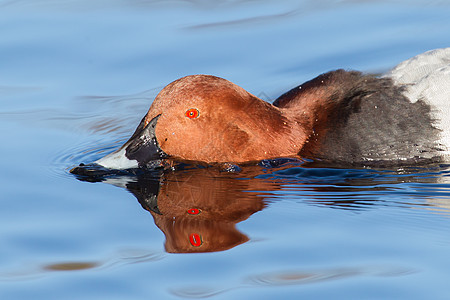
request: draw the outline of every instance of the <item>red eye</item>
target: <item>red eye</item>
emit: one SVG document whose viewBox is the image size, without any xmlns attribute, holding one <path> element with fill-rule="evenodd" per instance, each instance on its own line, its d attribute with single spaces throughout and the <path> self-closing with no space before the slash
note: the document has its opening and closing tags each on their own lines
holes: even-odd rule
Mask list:
<svg viewBox="0 0 450 300">
<path fill-rule="evenodd" d="M 192 109 L 187 110 L 185 114 L 185 116 L 191 119 L 195 119 L 196 118 L 199 116 L 199 111 L 196 109 L 194 108 L 190 108 Z"/>
<path fill-rule="evenodd" d="M 200 210 L 196 208 L 190 208 L 192 209 L 188 209 L 187 212 L 187 213 L 192 215 L 196 215 L 200 213 Z"/>
</svg>

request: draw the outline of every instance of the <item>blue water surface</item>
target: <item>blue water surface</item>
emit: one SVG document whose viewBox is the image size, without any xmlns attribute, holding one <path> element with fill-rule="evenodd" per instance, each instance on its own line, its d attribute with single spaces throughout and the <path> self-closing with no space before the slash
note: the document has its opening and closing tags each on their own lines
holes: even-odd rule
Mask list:
<svg viewBox="0 0 450 300">
<path fill-rule="evenodd" d="M 275 165 L 267 163 L 246 167 L 236 173 L 207 168 L 189 169 L 157 174 L 110 176 L 98 182 L 86 182 L 68 172 L 81 162 L 90 162 L 117 148 L 129 137 L 161 88 L 182 75 L 205 73 L 225 77 L 269 102 L 288 89 L 331 69 L 342 68 L 378 73 L 386 71 L 401 61 L 428 50 L 449 46 L 450 8 L 448 1 L 341 1 L 335 0 L 271 1 L 208 1 L 204 0 L 168 1 L 0 0 L 0 130 L 2 141 L 0 149 L 0 243 L 0 299 L 169 299 L 192 298 L 230 299 L 450 299 L 450 165 L 445 164 L 386 169 L 339 167 L 288 161 Z"/>
</svg>

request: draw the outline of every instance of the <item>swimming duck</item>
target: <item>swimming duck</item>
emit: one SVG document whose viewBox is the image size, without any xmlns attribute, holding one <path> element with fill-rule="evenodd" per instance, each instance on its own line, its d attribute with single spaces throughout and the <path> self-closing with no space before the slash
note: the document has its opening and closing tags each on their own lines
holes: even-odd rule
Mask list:
<svg viewBox="0 0 450 300">
<path fill-rule="evenodd" d="M 450 47 L 426 52 L 404 62 L 382 76 L 376 76 L 355 71 L 337 70 L 325 73 L 292 89 L 279 97 L 271 105 L 225 79 L 209 75 L 192 75 L 181 78 L 164 87 L 154 100 L 150 108 L 129 140 L 120 149 L 94 162 L 104 167 L 114 169 L 124 169 L 144 166 L 153 161 L 167 158 L 215 163 L 240 163 L 282 157 L 305 158 L 344 163 L 390 162 L 395 164 L 440 161 L 449 155 L 450 137 Z"/>
</svg>

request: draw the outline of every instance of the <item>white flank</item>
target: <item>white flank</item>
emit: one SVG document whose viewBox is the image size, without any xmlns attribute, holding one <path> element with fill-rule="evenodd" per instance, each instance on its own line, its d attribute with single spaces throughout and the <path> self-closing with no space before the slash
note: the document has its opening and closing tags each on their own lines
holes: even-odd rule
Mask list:
<svg viewBox="0 0 450 300">
<path fill-rule="evenodd" d="M 387 77 L 391 77 L 396 85 L 406 85 L 405 95 L 412 103 L 418 100 L 422 100 L 431 106 L 432 112 L 432 117 L 436 120 L 434 125 L 441 130 L 441 134 L 439 142 L 442 145 L 450 149 L 450 48 L 443 48 L 429 51 L 402 62 L 383 76 Z M 444 154 L 449 155 L 450 151 L 448 151 Z"/>
</svg>

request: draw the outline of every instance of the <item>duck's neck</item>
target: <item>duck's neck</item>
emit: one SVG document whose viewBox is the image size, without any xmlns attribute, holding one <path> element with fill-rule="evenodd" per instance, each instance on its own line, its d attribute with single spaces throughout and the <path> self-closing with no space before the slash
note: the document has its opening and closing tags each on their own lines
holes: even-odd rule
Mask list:
<svg viewBox="0 0 450 300">
<path fill-rule="evenodd" d="M 367 82 L 377 80 L 374 76 L 363 75 L 359 72 L 352 71 L 336 70 L 321 75 L 289 91 L 278 98 L 274 103 L 287 117 L 293 123 L 298 124 L 300 130 L 307 136 L 303 145 L 299 150 L 299 154 L 308 156 L 308 153 L 314 153 L 316 148 L 320 147 L 321 139 L 331 130 L 336 127 L 343 126 L 347 121 L 348 116 L 359 110 L 361 99 L 367 95 L 376 92 L 376 89 Z"/>
</svg>

